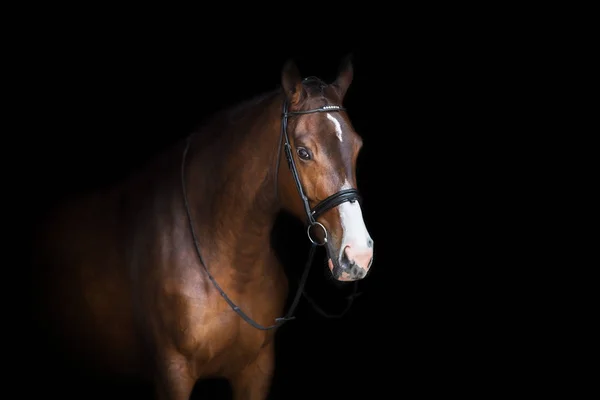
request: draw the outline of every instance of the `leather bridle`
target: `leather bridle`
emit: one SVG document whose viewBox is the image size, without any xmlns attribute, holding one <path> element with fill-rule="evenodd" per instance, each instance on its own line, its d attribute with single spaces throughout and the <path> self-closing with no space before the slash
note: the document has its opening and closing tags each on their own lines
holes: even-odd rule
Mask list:
<svg viewBox="0 0 600 400">
<path fill-rule="evenodd" d="M 292 304 L 285 316 L 276 318 L 274 325 L 264 326 L 254 321 L 231 300 L 216 281 L 208 269 L 202 257 L 188 203 L 185 180 L 185 165 L 187 153 L 191 142 L 192 134 L 187 139 L 182 158 L 181 174 L 183 197 L 190 229 L 198 258 L 209 278 L 217 290 L 234 311 L 244 320 L 252 326 L 260 330 L 268 330 L 276 328 L 288 321 L 294 319 L 293 314 L 299 302 L 300 296 L 303 294 L 311 304 L 321 315 L 331 318 L 340 318 L 349 310 L 354 299 L 357 295 L 357 281 L 355 282 L 354 291 L 348 298 L 348 304 L 342 313 L 335 315 L 328 314 L 315 304 L 313 300 L 303 291 L 314 256 L 316 248 L 327 243 L 328 234 L 326 229 L 321 223 L 317 222 L 318 217 L 327 211 L 345 202 L 361 201 L 359 193 L 356 189 L 345 189 L 331 195 L 311 208 L 308 198 L 304 192 L 292 153 L 292 149 L 287 130 L 288 118 L 299 115 L 322 112 L 335 112 L 346 111 L 343 107 L 335 105 L 328 105 L 313 109 L 298 111 L 288 111 L 288 102 L 284 99 L 280 138 L 277 155 L 277 168 L 279 164 L 281 145 L 283 139 L 283 146 L 287 161 L 298 191 L 303 203 L 308 225 L 307 234 L 311 244 L 309 255 Z M 317 226 L 323 230 L 323 240 L 318 242 L 311 235 L 311 228 Z M 278 168 L 276 169 L 276 182 L 278 177 Z"/>
<path fill-rule="evenodd" d="M 323 225 L 316 221 L 318 217 L 328 210 L 348 201 L 352 202 L 361 200 L 358 190 L 354 189 L 345 189 L 333 194 L 317 204 L 315 207 L 311 208 L 307 197 L 304 192 L 294 158 L 292 154 L 292 148 L 287 130 L 288 118 L 292 116 L 323 112 L 334 112 L 345 111 L 345 108 L 335 105 L 328 105 L 313 109 L 301 111 L 288 111 L 288 102 L 284 101 L 281 130 L 281 135 L 284 139 L 284 146 L 286 158 L 297 188 L 299 194 L 302 200 L 308 224 L 307 235 L 312 243 L 318 245 L 324 245 L 327 241 L 327 230 Z M 324 237 L 323 242 L 319 243 L 313 239 L 310 233 L 310 229 L 315 226 L 319 226 L 323 231 Z"/>
</svg>

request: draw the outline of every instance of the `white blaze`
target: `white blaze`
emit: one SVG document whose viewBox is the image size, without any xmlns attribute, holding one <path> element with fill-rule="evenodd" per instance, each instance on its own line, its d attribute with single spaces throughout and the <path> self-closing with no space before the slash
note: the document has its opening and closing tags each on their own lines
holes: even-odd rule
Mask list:
<svg viewBox="0 0 600 400">
<path fill-rule="evenodd" d="M 359 202 L 355 201 L 356 202 L 345 202 L 339 205 L 338 207 L 343 234 L 340 249 L 342 255 L 346 246 L 350 246 L 356 250 L 365 249 L 369 247 L 368 243 L 372 240 L 368 232 L 363 219 L 362 212 Z M 341 189 L 350 189 L 351 185 L 346 181 Z"/>
<path fill-rule="evenodd" d="M 343 141 L 342 136 L 342 131 L 340 123 L 332 114 L 328 113 L 326 115 L 329 120 L 333 123 L 335 127 L 336 135 L 340 141 L 341 142 Z"/>
</svg>

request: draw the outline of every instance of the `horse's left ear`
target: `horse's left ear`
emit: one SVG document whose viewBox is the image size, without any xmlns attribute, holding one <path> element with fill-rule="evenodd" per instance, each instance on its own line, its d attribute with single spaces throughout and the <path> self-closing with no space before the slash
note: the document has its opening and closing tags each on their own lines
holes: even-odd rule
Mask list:
<svg viewBox="0 0 600 400">
<path fill-rule="evenodd" d="M 336 79 L 333 84 L 337 87 L 341 98 L 343 99 L 353 79 L 353 75 L 352 54 L 348 54 L 347 56 L 343 58 L 340 64 L 338 75 Z"/>
</svg>

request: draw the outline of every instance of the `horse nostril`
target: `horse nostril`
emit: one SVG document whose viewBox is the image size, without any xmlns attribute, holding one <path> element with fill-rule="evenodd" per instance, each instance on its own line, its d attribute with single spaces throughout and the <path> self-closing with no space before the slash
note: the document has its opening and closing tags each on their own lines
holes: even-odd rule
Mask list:
<svg viewBox="0 0 600 400">
<path fill-rule="evenodd" d="M 373 240 L 369 238 L 367 244 L 368 248 L 372 248 L 373 246 Z"/>
<path fill-rule="evenodd" d="M 363 269 L 369 269 L 372 260 L 373 252 L 372 248 L 373 246 L 373 241 L 371 240 L 365 244 L 370 244 L 371 246 L 362 248 L 358 247 L 354 247 L 350 245 L 345 246 L 341 259 L 342 263 L 341 267 L 346 268 L 352 268 L 357 267 Z"/>
<path fill-rule="evenodd" d="M 341 266 L 344 267 L 348 267 L 351 263 L 351 261 L 348 255 L 349 246 L 347 246 L 343 249 L 345 250 L 342 252 L 341 262 Z"/>
</svg>

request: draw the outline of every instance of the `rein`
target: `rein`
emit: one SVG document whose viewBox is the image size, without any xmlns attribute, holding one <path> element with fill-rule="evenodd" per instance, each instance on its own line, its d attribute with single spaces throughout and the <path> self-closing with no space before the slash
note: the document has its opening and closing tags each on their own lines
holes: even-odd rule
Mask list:
<svg viewBox="0 0 600 400">
<path fill-rule="evenodd" d="M 345 108 L 335 105 L 331 105 L 309 110 L 288 112 L 288 103 L 284 99 L 281 129 L 277 156 L 276 173 L 276 181 L 277 183 L 279 161 L 282 139 L 284 140 L 284 148 L 289 167 L 295 182 L 299 194 L 303 202 L 308 224 L 307 234 L 311 244 L 308 257 L 293 301 L 287 313 L 282 317 L 276 318 L 274 324 L 265 326 L 256 322 L 231 300 L 217 282 L 208 269 L 201 253 L 197 235 L 194 226 L 190 211 L 185 182 L 185 170 L 187 154 L 190 146 L 192 135 L 188 136 L 182 157 L 181 172 L 181 180 L 184 204 L 189 225 L 198 258 L 208 277 L 222 297 L 229 305 L 242 319 L 255 328 L 261 330 L 272 330 L 295 318 L 293 314 L 299 303 L 302 294 L 318 313 L 327 318 L 341 318 L 348 312 L 352 305 L 354 299 L 357 295 L 358 281 L 354 282 L 353 293 L 347 297 L 348 302 L 346 308 L 339 314 L 329 314 L 317 305 L 306 293 L 304 289 L 317 247 L 327 244 L 327 230 L 322 224 L 316 221 L 319 216 L 328 210 L 346 201 L 360 201 L 360 195 L 356 189 L 350 189 L 342 190 L 328 197 L 311 209 L 308 198 L 304 193 L 292 153 L 287 128 L 288 117 L 319 112 L 335 112 L 344 111 Z M 323 230 L 324 238 L 322 242 L 314 240 L 310 232 L 315 225 Z"/>
</svg>

